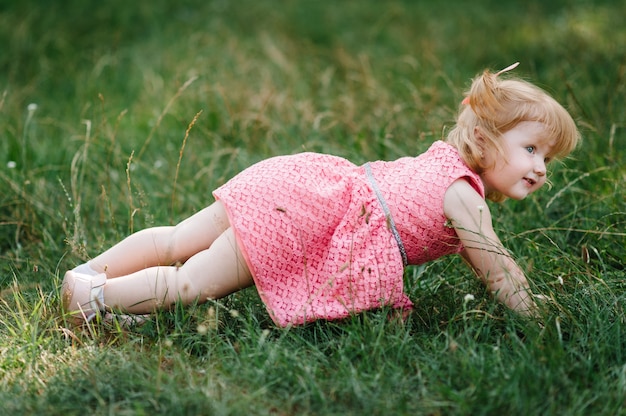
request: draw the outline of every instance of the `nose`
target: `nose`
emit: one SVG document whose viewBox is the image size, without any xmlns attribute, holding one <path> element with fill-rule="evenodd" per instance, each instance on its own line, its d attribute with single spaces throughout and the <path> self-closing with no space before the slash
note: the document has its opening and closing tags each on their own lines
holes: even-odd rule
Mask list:
<svg viewBox="0 0 626 416">
<path fill-rule="evenodd" d="M 535 163 L 534 172 L 539 176 L 545 176 L 546 174 L 546 167 L 545 160 L 541 157 L 537 157 Z"/>
</svg>

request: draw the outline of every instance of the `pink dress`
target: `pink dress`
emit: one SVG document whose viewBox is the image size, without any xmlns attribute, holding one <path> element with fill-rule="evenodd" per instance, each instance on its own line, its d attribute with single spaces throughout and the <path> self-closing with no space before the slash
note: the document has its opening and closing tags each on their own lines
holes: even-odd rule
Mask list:
<svg viewBox="0 0 626 416">
<path fill-rule="evenodd" d="M 484 191 L 481 180 L 460 158 L 455 148 L 438 140 L 425 153 L 417 157 L 404 157 L 392 162 L 376 161 L 359 167 L 343 158 L 323 154 L 307 153 L 271 158 L 249 167 L 214 192 L 214 196 L 223 202 L 240 246 L 261 297 L 275 323 L 281 326 L 300 324 L 318 319 L 340 319 L 354 313 L 387 305 L 399 308 L 412 308 L 412 303 L 403 292 L 403 278 L 404 264 L 419 264 L 462 250 L 461 244 L 443 214 L 443 197 L 448 187 L 457 179 L 464 178 L 484 197 Z"/>
</svg>

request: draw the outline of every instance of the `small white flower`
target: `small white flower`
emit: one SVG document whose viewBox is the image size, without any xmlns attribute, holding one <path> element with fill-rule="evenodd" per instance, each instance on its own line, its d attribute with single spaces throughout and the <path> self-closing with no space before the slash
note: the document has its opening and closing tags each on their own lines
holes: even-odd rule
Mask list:
<svg viewBox="0 0 626 416">
<path fill-rule="evenodd" d="M 15 161 L 8 161 L 7 166 L 8 169 L 15 169 L 17 165 Z"/>
<path fill-rule="evenodd" d="M 466 294 L 464 297 L 464 303 L 467 303 L 474 300 L 475 298 L 473 294 Z"/>
<path fill-rule="evenodd" d="M 563 285 L 564 284 L 563 277 L 559 275 L 557 278 L 558 283 L 561 285 Z"/>
<path fill-rule="evenodd" d="M 29 112 L 33 112 L 37 110 L 38 106 L 36 103 L 30 103 L 29 105 L 28 103 L 27 109 Z"/>
<path fill-rule="evenodd" d="M 160 169 L 164 164 L 164 163 L 161 159 L 157 159 L 154 163 L 154 168 L 156 169 Z"/>
<path fill-rule="evenodd" d="M 266 340 L 270 333 L 271 332 L 267 329 L 264 329 L 261 334 L 259 341 L 259 344 L 263 344 Z"/>
<path fill-rule="evenodd" d="M 197 332 L 201 335 L 205 335 L 208 331 L 208 326 L 204 324 L 199 324 L 197 327 Z"/>
</svg>

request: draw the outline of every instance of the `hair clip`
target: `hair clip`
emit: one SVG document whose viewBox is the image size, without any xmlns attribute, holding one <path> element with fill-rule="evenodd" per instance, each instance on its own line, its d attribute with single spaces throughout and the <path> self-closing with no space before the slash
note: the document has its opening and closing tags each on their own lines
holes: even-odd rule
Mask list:
<svg viewBox="0 0 626 416">
<path fill-rule="evenodd" d="M 516 62 L 499 71 L 495 74 L 496 77 L 502 74 L 503 73 L 510 71 L 516 68 L 519 64 L 519 62 Z"/>
</svg>

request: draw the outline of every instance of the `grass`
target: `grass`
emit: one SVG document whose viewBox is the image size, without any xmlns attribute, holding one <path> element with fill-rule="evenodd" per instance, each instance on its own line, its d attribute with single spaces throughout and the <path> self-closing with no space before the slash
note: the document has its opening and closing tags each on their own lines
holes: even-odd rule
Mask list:
<svg viewBox="0 0 626 416">
<path fill-rule="evenodd" d="M 0 237 L 0 408 L 3 414 L 256 414 L 260 415 L 455 414 L 626 414 L 626 357 L 625 304 L 626 214 L 625 186 L 626 8 L 620 1 L 445 2 L 373 1 L 219 1 L 85 2 L 66 0 L 55 5 L 28 0 L 0 4 Z M 357 163 L 416 154 L 426 149 L 451 122 L 469 79 L 484 68 L 499 69 L 515 61 L 523 62 L 516 72 L 544 87 L 569 108 L 583 130 L 584 144 L 566 163 L 552 166 L 551 187 L 523 201 L 492 206 L 500 236 L 526 270 L 538 292 L 550 297 L 541 326 L 515 316 L 495 303 L 456 257 L 406 270 L 406 287 L 417 308 L 405 323 L 393 319 L 389 311 L 373 311 L 339 322 L 319 322 L 286 330 L 275 328 L 253 288 L 217 302 L 159 313 L 141 327 L 95 326 L 85 331 L 67 330 L 59 316 L 59 285 L 63 272 L 134 231 L 153 225 L 172 224 L 213 201 L 209 192 L 249 165 L 268 156 L 308 150 L 339 154 Z"/>
</svg>

